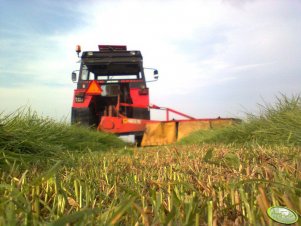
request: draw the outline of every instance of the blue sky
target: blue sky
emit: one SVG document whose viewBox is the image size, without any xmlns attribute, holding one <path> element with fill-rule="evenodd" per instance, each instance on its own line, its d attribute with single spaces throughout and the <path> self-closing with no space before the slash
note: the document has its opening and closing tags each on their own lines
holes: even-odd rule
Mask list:
<svg viewBox="0 0 301 226">
<path fill-rule="evenodd" d="M 301 0 L 241 0 L 157 1 L 116 1 L 104 1 L 88 0 L 84 1 L 28 0 L 0 0 L 0 46 L 1 50 L 0 61 L 0 111 L 10 112 L 21 106 L 30 106 L 42 114 L 56 119 L 69 118 L 74 86 L 70 79 L 72 71 L 78 69 L 75 45 L 80 44 L 83 50 L 97 50 L 97 44 L 125 44 L 129 49 L 142 50 L 145 67 L 156 67 L 160 72 L 159 82 L 149 84 L 151 91 L 151 103 L 174 108 L 197 117 L 242 116 L 244 111 L 255 112 L 259 103 L 275 101 L 275 96 L 283 93 L 289 96 L 300 93 L 301 72 Z"/>
</svg>

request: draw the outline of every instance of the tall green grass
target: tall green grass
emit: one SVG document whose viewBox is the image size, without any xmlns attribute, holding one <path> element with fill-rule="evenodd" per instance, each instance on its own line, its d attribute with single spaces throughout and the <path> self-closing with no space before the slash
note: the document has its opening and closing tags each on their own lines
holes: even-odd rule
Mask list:
<svg viewBox="0 0 301 226">
<path fill-rule="evenodd" d="M 0 114 L 0 163 L 7 159 L 25 158 L 29 159 L 40 157 L 47 158 L 61 153 L 66 150 L 73 151 L 84 151 L 88 150 L 95 151 L 102 151 L 123 146 L 124 142 L 117 138 L 116 136 L 95 131 L 91 129 L 78 126 L 71 126 L 63 122 L 57 122 L 50 118 L 37 116 L 37 113 L 29 109 L 23 109 L 7 115 Z"/>
<path fill-rule="evenodd" d="M 199 131 L 183 139 L 181 143 L 185 144 L 192 143 L 224 143 L 226 144 L 235 143 L 239 144 L 254 143 L 262 145 L 274 145 L 297 146 L 301 146 L 301 100 L 300 96 L 294 96 L 289 98 L 282 94 L 277 100 L 275 104 L 273 105 L 268 104 L 260 105 L 260 115 L 247 114 L 247 119 L 245 122 L 226 128 L 208 131 Z"/>
</svg>

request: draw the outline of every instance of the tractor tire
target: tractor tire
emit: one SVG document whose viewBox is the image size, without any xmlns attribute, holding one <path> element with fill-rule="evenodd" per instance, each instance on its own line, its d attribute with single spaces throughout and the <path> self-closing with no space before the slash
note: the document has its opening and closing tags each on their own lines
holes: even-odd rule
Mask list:
<svg viewBox="0 0 301 226">
<path fill-rule="evenodd" d="M 93 112 L 93 108 L 89 107 L 90 108 L 72 108 L 71 119 L 71 123 L 74 124 L 78 124 L 89 127 L 96 127 L 98 126 L 97 121 L 97 117 L 94 111 Z"/>
<path fill-rule="evenodd" d="M 135 135 L 135 143 L 137 147 L 140 147 L 141 145 L 142 140 L 143 136 L 144 135 Z"/>
<path fill-rule="evenodd" d="M 149 120 L 150 118 L 150 111 L 149 109 L 141 108 L 135 108 L 133 109 L 133 113 L 132 117 L 135 118 L 140 119 L 144 119 Z"/>
</svg>

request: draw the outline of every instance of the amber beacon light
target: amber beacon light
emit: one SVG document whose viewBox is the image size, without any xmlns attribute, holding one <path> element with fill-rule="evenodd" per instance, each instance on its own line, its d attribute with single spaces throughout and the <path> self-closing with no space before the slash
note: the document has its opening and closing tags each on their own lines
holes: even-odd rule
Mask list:
<svg viewBox="0 0 301 226">
<path fill-rule="evenodd" d="M 78 54 L 78 58 L 81 51 L 81 46 L 80 45 L 76 45 L 76 53 Z"/>
</svg>

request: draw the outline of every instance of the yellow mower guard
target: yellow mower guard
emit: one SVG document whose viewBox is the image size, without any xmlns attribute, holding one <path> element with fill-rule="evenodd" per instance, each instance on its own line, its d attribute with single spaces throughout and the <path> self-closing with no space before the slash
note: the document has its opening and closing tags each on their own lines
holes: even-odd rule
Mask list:
<svg viewBox="0 0 301 226">
<path fill-rule="evenodd" d="M 183 138 L 196 131 L 201 130 L 207 130 L 211 129 L 220 128 L 232 125 L 238 122 L 238 119 L 228 118 L 219 118 L 215 119 L 206 119 L 182 120 L 159 122 L 153 122 L 145 124 L 145 130 L 141 144 L 141 146 L 145 146 L 164 145 L 173 143 Z"/>
</svg>

